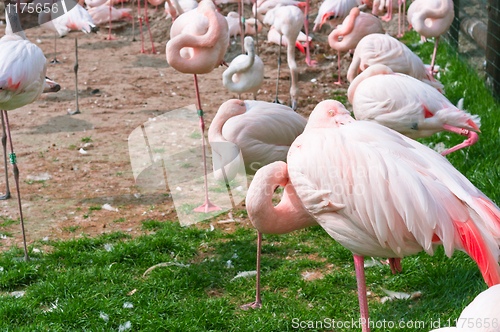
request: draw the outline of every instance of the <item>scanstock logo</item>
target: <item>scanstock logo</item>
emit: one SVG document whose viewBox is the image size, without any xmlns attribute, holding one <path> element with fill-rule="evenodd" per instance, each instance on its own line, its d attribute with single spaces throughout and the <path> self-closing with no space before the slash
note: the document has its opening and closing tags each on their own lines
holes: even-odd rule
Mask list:
<svg viewBox="0 0 500 332">
<path fill-rule="evenodd" d="M 130 134 L 128 140 L 130 161 L 137 189 L 142 194 L 169 193 L 172 197 L 165 197 L 165 203 L 172 201 L 175 207 L 179 221 L 182 225 L 189 225 L 215 216 L 232 209 L 236 205 L 245 200 L 248 188 L 247 180 L 243 158 L 240 149 L 231 142 L 213 142 L 209 147 L 206 143 L 207 169 L 207 185 L 209 200 L 220 209 L 207 213 L 193 211 L 205 201 L 204 171 L 202 147 L 198 116 L 195 105 L 189 105 L 178 109 L 172 110 L 153 118 L 134 129 Z M 232 168 L 225 177 L 220 176 L 221 160 L 226 164 L 237 165 L 236 169 Z"/>
<path fill-rule="evenodd" d="M 30 1 L 24 0 L 20 1 L 8 0 L 4 0 L 3 3 L 5 8 L 7 24 L 11 27 L 13 32 L 18 32 L 45 24 L 50 24 L 49 22 L 58 18 L 65 14 L 76 6 L 77 2 L 70 0 L 38 0 Z"/>
</svg>

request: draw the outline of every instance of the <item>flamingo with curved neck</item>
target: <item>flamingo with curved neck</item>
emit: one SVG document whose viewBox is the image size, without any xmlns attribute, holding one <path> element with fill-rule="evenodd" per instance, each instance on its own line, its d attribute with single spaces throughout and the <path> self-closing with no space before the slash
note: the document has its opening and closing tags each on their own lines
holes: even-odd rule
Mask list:
<svg viewBox="0 0 500 332">
<path fill-rule="evenodd" d="M 435 44 L 430 71 L 433 73 L 439 38 L 443 34 L 449 29 L 454 18 L 454 5 L 452 0 L 416 0 L 409 6 L 407 17 L 410 27 L 412 27 L 425 38 L 436 37 Z"/>
<path fill-rule="evenodd" d="M 197 101 L 197 111 L 200 118 L 200 124 L 204 170 L 205 194 L 205 203 L 193 211 L 207 213 L 211 211 L 220 210 L 220 208 L 211 204 L 208 198 L 208 192 L 205 145 L 205 126 L 198 87 L 197 74 L 205 74 L 210 72 L 222 63 L 229 41 L 227 21 L 222 15 L 216 12 L 215 6 L 211 0 L 203 0 L 196 9 L 180 15 L 173 23 L 170 32 L 171 38 L 166 47 L 166 57 L 169 64 L 175 69 L 180 72 L 193 74 Z"/>
<path fill-rule="evenodd" d="M 223 74 L 223 84 L 228 90 L 239 94 L 244 93 L 254 93 L 254 99 L 256 99 L 256 94 L 263 84 L 264 78 L 264 65 L 261 59 L 255 53 L 254 41 L 253 41 L 252 37 L 247 36 L 244 41 L 245 43 L 245 50 L 249 53 L 237 56 L 230 64 Z"/>
<path fill-rule="evenodd" d="M 286 163 L 281 161 L 277 161 L 260 169 L 256 174 L 250 186 L 247 194 L 246 203 L 247 212 L 254 227 L 258 230 L 256 299 L 254 302 L 241 306 L 243 309 L 256 308 L 261 308 L 260 283 L 260 260 L 261 252 L 262 234 L 286 234 L 300 229 L 318 225 L 314 218 L 312 218 L 303 206 L 290 180 Z M 283 196 L 280 202 L 277 206 L 273 206 L 272 200 L 274 192 L 280 185 L 284 188 Z"/>
<path fill-rule="evenodd" d="M 331 48 L 337 50 L 338 60 L 338 81 L 334 84 L 341 84 L 340 57 L 340 53 L 356 48 L 357 45 L 362 38 L 369 34 L 376 33 L 384 33 L 380 19 L 370 14 L 360 12 L 359 8 L 356 7 L 351 9 L 350 14 L 345 19 L 342 24 L 332 31 L 328 37 L 328 41 Z M 339 40 L 340 36 L 343 39 Z"/>
<path fill-rule="evenodd" d="M 276 161 L 285 161 L 289 147 L 298 135 L 302 133 L 305 127 L 307 120 L 287 106 L 270 102 L 232 99 L 221 105 L 209 128 L 208 137 L 212 150 L 214 169 L 214 175 L 217 180 L 227 182 L 232 180 L 240 170 L 243 162 L 245 168 L 244 173 L 252 175 L 262 167 Z M 225 172 L 225 176 L 222 171 L 222 165 Z"/>
</svg>

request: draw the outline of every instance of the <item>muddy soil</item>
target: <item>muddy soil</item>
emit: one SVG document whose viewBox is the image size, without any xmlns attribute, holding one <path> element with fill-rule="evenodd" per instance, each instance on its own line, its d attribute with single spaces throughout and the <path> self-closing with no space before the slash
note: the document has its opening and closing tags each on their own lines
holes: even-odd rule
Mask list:
<svg viewBox="0 0 500 332">
<path fill-rule="evenodd" d="M 67 112 L 75 110 L 75 40 L 70 36 L 57 40 L 57 57 L 62 63 L 48 65 L 47 75 L 62 86 L 61 92 L 44 95 L 33 104 L 9 112 L 13 140 L 20 172 L 20 187 L 28 243 L 43 239 L 62 239 L 122 230 L 133 235 L 141 234 L 141 221 L 150 219 L 178 221 L 177 212 L 169 189 L 161 173 L 151 173 L 159 176 L 158 180 L 151 176 L 141 183 L 136 183 L 130 157 L 144 158 L 145 170 L 157 161 L 149 158 L 152 148 L 155 153 L 172 152 L 170 145 L 180 149 L 176 153 L 192 148 L 196 161 L 178 165 L 179 178 L 188 176 L 197 177 L 198 193 L 202 203 L 201 143 L 195 110 L 183 128 L 166 128 L 162 147 L 146 147 L 136 156 L 129 150 L 129 137 L 143 137 L 142 130 L 169 112 L 196 103 L 192 76 L 177 72 L 168 65 L 165 56 L 165 48 L 171 24 L 161 7 L 156 13 L 151 6 L 148 11 L 156 53 L 141 53 L 141 40 L 136 18 L 134 33 L 131 21 L 112 23 L 115 40 L 107 41 L 107 25 L 103 25 L 97 34 L 80 37 L 78 41 L 79 69 L 78 73 L 79 105 L 81 114 L 70 116 Z M 348 84 L 337 85 L 336 54 L 330 49 L 326 40 L 331 28 L 323 27 L 322 31 L 313 35 L 312 58 L 319 62 L 315 68 L 305 65 L 305 56 L 296 50 L 296 58 L 299 70 L 300 92 L 298 112 L 306 118 L 320 100 L 335 98 L 347 104 L 346 91 Z M 21 234 L 19 222 L 15 222 L 19 217 L 12 169 L 9 164 L 9 179 L 12 195 L 11 199 L 0 201 L 0 251 L 15 245 L 21 246 Z M 223 88 L 221 77 L 225 68 L 221 67 L 208 74 L 198 76 L 207 128 L 219 106 L 229 99 L 239 97 Z M 278 45 L 266 44 L 267 28 L 259 36 L 259 54 L 266 66 L 265 82 L 258 95 L 258 100 L 271 101 L 275 99 Z M 49 62 L 54 56 L 53 33 L 39 28 L 26 30 L 27 37 L 42 49 Z M 288 105 L 290 78 L 286 58 L 286 52 L 283 47 L 279 100 Z M 232 39 L 225 59 L 228 63 L 241 52 L 240 38 Z M 351 59 L 350 54 L 342 55 L 342 81 L 346 82 L 345 75 Z M 383 23 L 391 34 L 397 33 L 397 13 L 390 24 Z M 315 18 L 320 1 L 312 0 L 310 22 Z M 0 166 L 0 193 L 5 193 L 3 161 Z M 152 51 L 148 32 L 144 29 L 144 47 L 147 52 Z M 236 5 L 228 5 L 221 10 L 223 14 L 236 9 Z M 178 207 L 189 209 L 189 203 Z M 0 25 L 2 36 L 5 25 Z M 252 99 L 250 94 L 241 97 Z M 249 7 L 245 12 L 250 17 Z"/>
</svg>

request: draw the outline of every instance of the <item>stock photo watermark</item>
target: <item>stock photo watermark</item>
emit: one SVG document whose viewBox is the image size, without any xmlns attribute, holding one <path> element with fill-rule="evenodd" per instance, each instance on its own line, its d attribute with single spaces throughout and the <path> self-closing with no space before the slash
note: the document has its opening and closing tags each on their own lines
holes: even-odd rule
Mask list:
<svg viewBox="0 0 500 332">
<path fill-rule="evenodd" d="M 462 329 L 474 329 L 491 328 L 495 329 L 500 327 L 500 318 L 463 318 L 442 320 L 439 318 L 434 320 L 401 320 L 397 321 L 391 320 L 374 320 L 368 319 L 368 327 L 372 329 L 376 328 L 381 329 L 436 329 L 448 327 L 456 327 Z M 346 330 L 355 329 L 359 329 L 367 322 L 363 318 L 347 320 L 336 319 L 327 317 L 322 320 L 303 320 L 296 318 L 292 318 L 292 328 L 302 330 L 324 328 L 328 329 L 332 328 Z"/>
</svg>

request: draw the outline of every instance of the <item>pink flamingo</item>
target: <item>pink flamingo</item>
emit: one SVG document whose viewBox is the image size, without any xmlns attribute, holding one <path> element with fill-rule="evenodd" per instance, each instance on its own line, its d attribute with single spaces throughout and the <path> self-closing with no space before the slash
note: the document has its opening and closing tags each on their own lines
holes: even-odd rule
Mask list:
<svg viewBox="0 0 500 332">
<path fill-rule="evenodd" d="M 414 139 L 430 136 L 443 130 L 459 134 L 468 138 L 462 143 L 443 152 L 442 155 L 446 155 L 459 149 L 470 146 L 476 143 L 479 137 L 475 131 L 479 132 L 480 120 L 477 115 L 472 115 L 457 108 L 436 89 L 412 77 L 402 74 L 394 74 L 389 67 L 378 64 L 370 67 L 354 79 L 348 90 L 348 98 L 353 107 L 355 119 L 373 121 L 397 131 L 404 135 Z"/>
<path fill-rule="evenodd" d="M 275 102 L 279 102 L 278 99 L 279 78 L 281 62 L 281 37 L 284 35 L 289 42 L 287 49 L 287 61 L 290 69 L 291 83 L 290 92 L 292 109 L 296 110 L 297 108 L 299 89 L 297 85 L 298 81 L 298 73 L 295 58 L 295 43 L 303 25 L 304 19 L 304 15 L 301 9 L 295 6 L 284 6 L 278 5 L 267 12 L 263 23 L 269 25 L 273 26 L 280 35 L 278 66 L 278 73 Z"/>
<path fill-rule="evenodd" d="M 357 75 L 371 66 L 377 64 L 382 64 L 387 66 L 397 73 L 406 74 L 426 83 L 443 92 L 444 87 L 440 82 L 436 80 L 423 63 L 421 59 L 416 55 L 404 44 L 387 34 L 380 34 L 374 33 L 363 37 L 358 44 L 355 50 L 352 62 L 348 70 L 347 79 L 351 83 Z"/>
<path fill-rule="evenodd" d="M 326 0 L 321 3 L 318 14 L 314 22 L 315 24 L 312 31 L 317 31 L 321 29 L 322 25 L 326 23 L 331 26 L 335 27 L 339 24 L 348 16 L 351 9 L 356 7 L 362 3 L 357 0 Z"/>
<path fill-rule="evenodd" d="M 340 56 L 340 52 L 345 52 L 355 48 L 360 40 L 365 36 L 374 33 L 384 33 L 380 19 L 370 14 L 360 12 L 359 8 L 356 7 L 351 9 L 350 13 L 345 19 L 342 24 L 332 31 L 328 37 L 328 41 L 331 48 L 337 50 L 338 58 L 338 81 L 334 84 L 341 84 Z M 339 42 L 339 37 L 343 38 Z"/>
<path fill-rule="evenodd" d="M 284 234 L 301 228 L 318 225 L 298 203 L 296 195 L 289 195 L 290 191 L 285 182 L 272 183 L 266 181 L 271 174 L 280 174 L 287 177 L 285 160 L 289 147 L 298 135 L 302 133 L 307 121 L 289 107 L 279 104 L 260 101 L 252 101 L 230 100 L 222 104 L 213 120 L 208 133 L 209 140 L 212 147 L 215 178 L 219 181 L 227 183 L 235 177 L 241 166 L 239 156 L 241 152 L 247 174 L 256 174 L 250 186 L 249 193 L 255 193 L 251 196 L 247 194 L 247 209 L 249 214 L 261 216 L 261 211 L 275 210 L 278 215 L 286 204 L 290 209 L 297 205 L 296 213 L 293 218 L 273 218 L 276 223 L 267 228 L 255 227 L 258 229 L 257 274 L 257 282 L 256 301 L 241 307 L 245 309 L 261 307 L 260 286 L 260 251 L 262 240 L 262 232 L 268 234 Z M 273 207 L 271 199 L 255 201 L 265 197 L 260 190 L 256 195 L 254 188 L 258 190 L 265 186 L 264 192 L 271 195 L 279 183 L 285 188 L 284 198 L 278 206 Z M 251 222 L 259 224 L 259 218 L 253 217 Z M 270 164 L 265 171 L 261 167 Z M 285 203 L 287 197 L 293 201 Z"/>
<path fill-rule="evenodd" d="M 284 161 L 290 146 L 297 136 L 302 133 L 306 124 L 306 119 L 285 105 L 260 101 L 231 99 L 221 105 L 209 128 L 208 136 L 213 152 L 214 175 L 217 180 L 227 182 L 233 179 L 240 168 L 240 161 L 238 157 L 241 150 L 246 172 L 251 175 L 255 174 L 258 169 L 275 161 Z M 224 165 L 227 181 L 223 175 L 221 164 Z"/>
<path fill-rule="evenodd" d="M 2 141 L 4 156 L 7 193 L 0 199 L 5 199 L 10 196 L 8 186 L 7 151 L 7 137 L 9 142 L 11 152 L 9 158 L 13 168 L 14 177 L 16 185 L 17 199 L 19 209 L 25 255 L 24 259 L 29 260 L 27 249 L 19 184 L 19 172 L 15 153 L 13 147 L 7 111 L 16 109 L 22 107 L 31 103 L 38 99 L 46 86 L 46 69 L 47 71 L 46 59 L 41 49 L 37 46 L 29 41 L 22 29 L 15 5 L 9 3 L 6 7 L 6 24 L 5 35 L 0 40 L 0 113 L 2 120 L 2 126 L 3 132 Z M 16 6 L 19 6 L 19 0 Z"/>
<path fill-rule="evenodd" d="M 257 92 L 263 84 L 264 78 L 264 65 L 260 57 L 255 54 L 255 47 L 252 37 L 247 36 L 244 41 L 245 49 L 248 54 L 242 54 L 233 59 L 228 67 L 223 74 L 223 84 L 228 90 L 239 94 L 244 93 L 253 93 L 255 100 Z"/>
<path fill-rule="evenodd" d="M 167 13 L 167 17 L 166 18 L 172 17 L 173 22 L 179 15 L 180 15 L 184 13 L 193 9 L 197 8 L 198 4 L 199 3 L 194 0 L 181 0 L 180 2 L 177 0 L 166 0 L 165 5 L 165 12 Z"/>
<path fill-rule="evenodd" d="M 434 72 L 435 59 L 440 35 L 444 34 L 449 28 L 454 18 L 454 5 L 452 0 L 415 0 L 410 6 L 408 10 L 407 18 L 411 28 L 412 27 L 425 38 L 435 37 L 436 39 L 431 64 L 431 72 Z"/>
<path fill-rule="evenodd" d="M 102 24 L 111 19 L 112 22 L 117 21 L 128 18 L 132 18 L 131 13 L 131 8 L 117 9 L 111 6 L 100 6 L 98 7 L 93 7 L 88 10 L 93 22 L 98 25 Z M 108 9 L 111 8 L 111 10 Z M 111 11 L 111 16 L 110 14 Z"/>
<path fill-rule="evenodd" d="M 498 320 L 500 316 L 500 285 L 495 285 L 480 293 L 462 312 L 460 316 L 456 321 L 458 327 L 450 327 L 433 330 L 429 332 L 467 332 L 471 331 L 484 332 L 495 332 L 499 331 Z M 472 329 L 468 328 L 468 322 L 476 322 L 474 325 L 477 327 Z M 477 324 L 477 322 L 485 322 L 485 324 Z"/>
<path fill-rule="evenodd" d="M 298 137 L 291 146 L 287 156 L 289 178 L 301 202 L 309 214 L 339 243 L 353 252 L 358 286 L 358 293 L 364 332 L 368 331 L 368 308 L 363 264 L 364 256 L 387 257 L 403 257 L 425 251 L 432 256 L 436 245 L 443 245 L 446 254 L 450 257 L 455 250 L 464 250 L 476 261 L 486 283 L 490 287 L 500 283 L 500 268 L 498 264 L 500 237 L 500 212 L 495 204 L 475 187 L 444 158 L 431 149 L 388 128 L 369 121 L 354 121 L 341 103 L 328 99 L 318 104 L 311 114 L 303 134 Z M 273 224 L 275 216 L 266 210 L 259 217 Z M 266 180 L 272 183 L 276 174 Z M 267 195 L 266 199 L 270 201 L 272 195 Z M 252 194 L 249 189 L 248 198 Z"/>
<path fill-rule="evenodd" d="M 201 133 L 204 169 L 205 187 L 205 203 L 193 211 L 209 213 L 207 212 L 221 209 L 209 203 L 208 195 L 205 144 L 203 112 L 198 89 L 197 74 L 205 74 L 210 72 L 222 63 L 229 41 L 227 20 L 222 15 L 216 12 L 215 6 L 211 0 L 202 0 L 196 10 L 190 11 L 179 16 L 174 22 L 171 27 L 170 35 L 171 39 L 166 46 L 166 57 L 170 66 L 180 72 L 194 74 L 194 79 Z"/>
</svg>

